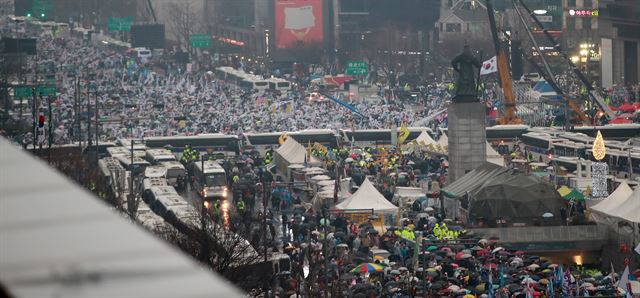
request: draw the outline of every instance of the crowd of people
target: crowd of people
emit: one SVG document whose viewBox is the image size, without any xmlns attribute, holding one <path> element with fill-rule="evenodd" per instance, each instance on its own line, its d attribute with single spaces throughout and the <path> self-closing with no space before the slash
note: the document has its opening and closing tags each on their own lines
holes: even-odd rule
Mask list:
<svg viewBox="0 0 640 298">
<path fill-rule="evenodd" d="M 335 190 L 334 199 L 313 204 L 314 193 L 282 179 L 283 173 L 267 169 L 273 157 L 243 151 L 234 162 L 223 165 L 231 180 L 235 209 L 241 220 L 232 221 L 232 225 L 245 225 L 250 231 L 266 216 L 273 251 L 287 253 L 292 261 L 291 270 L 283 272 L 276 278 L 274 292 L 291 294 L 304 293 L 316 297 L 328 292 L 337 297 L 413 297 L 417 296 L 498 297 L 552 297 L 563 295 L 615 295 L 617 274 L 552 263 L 547 259 L 519 251 L 510 251 L 499 246 L 496 240 L 482 238 L 464 230 L 462 223 L 451 219 L 437 205 L 419 204 L 403 211 L 393 225 L 377 226 L 375 216 L 357 220 L 345 215 L 328 212 L 343 198 L 342 191 L 352 192 L 368 178 L 389 201 L 393 198 L 396 186 L 418 186 L 427 181 L 429 191 L 436 192 L 444 185 L 448 164 L 445 158 L 419 150 L 406 154 L 374 148 L 327 148 L 334 153 L 320 156 L 331 179 L 351 178 L 350 190 Z M 209 70 L 191 72 L 173 63 L 142 63 L 129 53 L 110 50 L 83 39 L 42 36 L 39 40 L 39 50 L 48 53 L 37 58 L 47 71 L 55 72 L 63 85 L 53 103 L 54 140 L 61 145 L 87 136 L 76 127 L 96 113 L 101 126 L 98 133 L 102 142 L 127 137 L 193 135 L 203 133 L 223 133 L 291 131 L 322 128 L 386 128 L 403 123 L 409 125 L 445 107 L 453 90 L 446 84 L 428 84 L 422 109 L 409 108 L 409 101 L 385 99 L 381 104 L 373 104 L 365 100 L 353 103 L 364 118 L 331 101 L 309 104 L 300 91 L 255 93 L 243 90 L 218 78 Z M 263 231 L 250 234 L 249 242 L 257 246 L 262 245 Z M 185 164 L 199 159 L 190 148 L 182 156 Z M 267 196 L 256 186 L 260 183 L 272 185 Z M 431 124 L 446 125 L 446 117 L 438 117 Z M 267 214 L 257 213 L 259 204 L 266 204 Z M 488 87 L 482 95 L 490 99 L 495 96 Z M 43 100 L 39 110 L 43 114 L 48 106 Z M 219 220 L 223 215 L 214 214 L 214 219 Z M 214 213 L 220 208 L 214 204 Z"/>
<path fill-rule="evenodd" d="M 305 99 L 305 94 L 297 88 L 286 92 L 244 90 L 215 76 L 213 70 L 206 69 L 190 72 L 182 65 L 159 60 L 143 63 L 133 53 L 112 50 L 101 44 L 93 44 L 85 39 L 56 37 L 44 33 L 39 39 L 39 50 L 48 54 L 37 56 L 37 63 L 45 74 L 55 74 L 57 81 L 62 85 L 53 103 L 54 142 L 58 144 L 70 143 L 80 138 L 87 139 L 86 120 L 97 112 L 100 124 L 99 131 L 100 141 L 112 141 L 122 137 L 166 136 L 187 135 L 218 132 L 222 133 L 292 131 L 323 128 L 334 129 L 346 128 L 351 129 L 385 128 L 403 123 L 411 124 L 434 111 L 441 110 L 451 95 L 446 89 L 435 84 L 428 90 L 426 97 L 430 98 L 423 109 L 412 109 L 405 100 L 379 100 L 374 104 L 366 99 L 354 101 L 353 105 L 360 111 L 359 115 L 330 100 L 311 103 Z M 47 98 L 39 101 L 39 113 L 47 115 L 48 111 Z M 310 86 L 301 86 L 309 91 Z M 91 134 L 96 134 L 93 126 Z"/>
</svg>

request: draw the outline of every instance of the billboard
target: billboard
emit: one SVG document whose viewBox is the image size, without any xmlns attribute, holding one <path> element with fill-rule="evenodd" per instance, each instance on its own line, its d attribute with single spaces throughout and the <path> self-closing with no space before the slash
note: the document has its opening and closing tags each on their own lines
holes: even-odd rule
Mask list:
<svg viewBox="0 0 640 298">
<path fill-rule="evenodd" d="M 145 47 L 151 49 L 164 49 L 165 45 L 165 29 L 164 24 L 151 24 L 147 25 L 131 25 L 131 39 L 132 47 Z"/>
<path fill-rule="evenodd" d="M 283 49 L 316 46 L 321 45 L 323 41 L 323 0 L 276 0 L 275 5 L 275 10 L 276 48 Z"/>
</svg>

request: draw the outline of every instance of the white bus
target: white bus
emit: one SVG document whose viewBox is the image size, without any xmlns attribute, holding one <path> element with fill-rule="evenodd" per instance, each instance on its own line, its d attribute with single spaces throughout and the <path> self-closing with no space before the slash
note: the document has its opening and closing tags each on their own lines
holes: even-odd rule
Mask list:
<svg viewBox="0 0 640 298">
<path fill-rule="evenodd" d="M 228 194 L 227 179 L 225 170 L 215 161 L 206 161 L 202 162 L 194 162 L 194 186 L 200 196 L 204 199 L 226 199 Z"/>
<path fill-rule="evenodd" d="M 269 83 L 268 81 L 257 76 L 247 74 L 243 80 L 239 81 L 238 86 L 243 89 L 249 90 L 253 90 L 264 91 L 269 89 Z"/>
<path fill-rule="evenodd" d="M 145 159 L 151 163 L 155 165 L 168 161 L 175 161 L 176 159 L 172 152 L 170 150 L 162 148 L 156 148 L 152 149 L 148 149 L 146 150 Z"/>
<path fill-rule="evenodd" d="M 180 189 L 184 188 L 186 185 L 187 172 L 184 166 L 179 162 L 174 160 L 172 161 L 166 161 L 159 163 L 167 169 L 166 174 L 166 179 L 168 184 Z"/>
<path fill-rule="evenodd" d="M 272 79 L 268 79 L 269 85 L 269 89 L 272 90 L 278 90 L 282 92 L 290 91 L 291 87 L 291 82 L 288 81 L 284 79 L 278 78 L 270 78 Z"/>
<path fill-rule="evenodd" d="M 128 172 L 129 171 L 136 173 L 142 173 L 145 171 L 146 167 L 150 165 L 147 161 L 141 158 L 134 156 L 133 159 L 133 163 L 131 157 L 131 156 L 127 154 L 128 155 L 120 155 L 116 156 L 116 158 Z"/>
</svg>

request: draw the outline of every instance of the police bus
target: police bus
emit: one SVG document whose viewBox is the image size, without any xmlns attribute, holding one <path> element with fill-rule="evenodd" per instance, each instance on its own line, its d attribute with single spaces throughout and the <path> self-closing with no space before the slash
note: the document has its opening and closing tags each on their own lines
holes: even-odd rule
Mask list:
<svg viewBox="0 0 640 298">
<path fill-rule="evenodd" d="M 288 81 L 284 79 L 278 78 L 270 78 L 269 80 L 268 78 L 269 89 L 274 91 L 277 90 L 283 92 L 285 92 L 291 90 L 291 82 Z"/>
<path fill-rule="evenodd" d="M 175 161 L 176 159 L 172 152 L 170 150 L 162 148 L 155 148 L 153 149 L 148 149 L 146 150 L 145 159 L 151 163 L 155 165 L 159 164 L 166 161 Z"/>
<path fill-rule="evenodd" d="M 253 90 L 264 91 L 269 89 L 269 82 L 266 80 L 258 76 L 247 74 L 246 74 L 244 78 L 238 82 L 238 86 L 243 89 L 248 90 Z"/>
<path fill-rule="evenodd" d="M 228 182 L 226 172 L 219 163 L 215 161 L 208 160 L 206 161 L 194 162 L 194 187 L 203 200 L 220 199 L 226 199 L 229 191 L 227 184 Z"/>
</svg>

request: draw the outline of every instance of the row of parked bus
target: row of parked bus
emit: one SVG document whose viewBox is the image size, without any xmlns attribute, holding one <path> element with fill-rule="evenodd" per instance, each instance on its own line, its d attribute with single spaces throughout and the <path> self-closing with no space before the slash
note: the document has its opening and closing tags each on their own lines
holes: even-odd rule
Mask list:
<svg viewBox="0 0 640 298">
<path fill-rule="evenodd" d="M 268 78 L 266 79 L 261 76 L 256 75 L 244 72 L 243 70 L 235 69 L 231 67 L 224 66 L 216 68 L 215 74 L 218 79 L 234 84 L 243 89 L 250 90 L 264 91 L 269 90 L 277 90 L 283 92 L 289 91 L 292 87 L 291 82 L 280 78 Z"/>
</svg>

